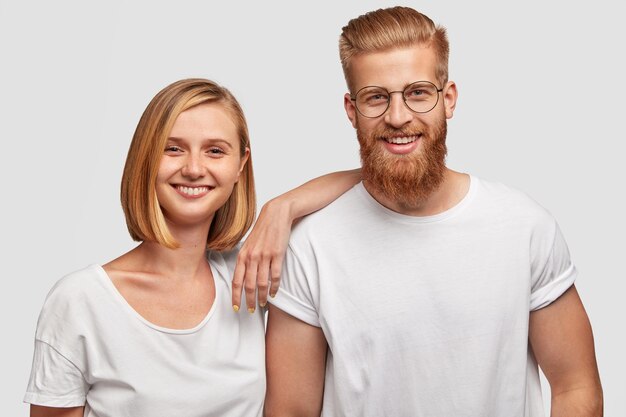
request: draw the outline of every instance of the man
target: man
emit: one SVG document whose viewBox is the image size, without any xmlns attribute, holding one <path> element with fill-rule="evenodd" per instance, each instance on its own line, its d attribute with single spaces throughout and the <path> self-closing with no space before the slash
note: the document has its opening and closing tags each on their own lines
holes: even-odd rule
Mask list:
<svg viewBox="0 0 626 417">
<path fill-rule="evenodd" d="M 496 416 L 544 416 L 537 364 L 542 367 L 552 389 L 552 416 L 602 416 L 602 396 L 590 325 L 574 285 L 576 273 L 557 223 L 546 211 L 521 192 L 446 168 L 446 119 L 452 118 L 458 96 L 455 83 L 447 79 L 448 45 L 445 30 L 411 8 L 396 7 L 372 12 L 350 21 L 340 36 L 340 56 L 350 93 L 344 96 L 345 109 L 359 140 L 364 181 L 323 210 L 303 220 L 293 231 L 286 257 L 280 290 L 271 304 L 267 333 L 267 377 L 266 415 L 274 416 Z"/>
</svg>

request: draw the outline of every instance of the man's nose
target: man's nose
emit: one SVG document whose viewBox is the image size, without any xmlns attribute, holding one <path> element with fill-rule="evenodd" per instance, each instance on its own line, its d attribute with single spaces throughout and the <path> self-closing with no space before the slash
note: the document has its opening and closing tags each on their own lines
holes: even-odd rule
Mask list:
<svg viewBox="0 0 626 417">
<path fill-rule="evenodd" d="M 395 91 L 389 93 L 390 101 L 389 108 L 385 114 L 385 122 L 395 128 L 399 128 L 410 122 L 413 117 L 413 113 L 407 106 L 403 98 L 403 91 Z M 393 94 L 398 93 L 400 94 Z"/>
</svg>

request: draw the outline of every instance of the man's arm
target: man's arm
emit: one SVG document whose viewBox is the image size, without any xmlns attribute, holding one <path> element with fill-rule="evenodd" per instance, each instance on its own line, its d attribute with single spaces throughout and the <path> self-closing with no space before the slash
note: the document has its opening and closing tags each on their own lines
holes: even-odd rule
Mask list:
<svg viewBox="0 0 626 417">
<path fill-rule="evenodd" d="M 35 405 L 30 405 L 30 417 L 83 417 L 84 407 L 58 408 L 47 407 Z"/>
<path fill-rule="evenodd" d="M 307 417 L 305 416 L 320 416 L 323 396 L 327 343 L 322 330 L 297 319 L 270 304 L 266 340 L 267 389 L 265 403 L 265 417 L 288 416 Z"/>
<path fill-rule="evenodd" d="M 601 417 L 603 413 L 603 403 L 602 390 L 595 356 L 593 336 L 589 320 L 575 287 L 573 286 L 560 297 L 547 307 L 531 312 L 529 334 L 530 343 L 538 363 L 550 384 L 552 396 L 551 407 L 551 417 Z"/>
</svg>

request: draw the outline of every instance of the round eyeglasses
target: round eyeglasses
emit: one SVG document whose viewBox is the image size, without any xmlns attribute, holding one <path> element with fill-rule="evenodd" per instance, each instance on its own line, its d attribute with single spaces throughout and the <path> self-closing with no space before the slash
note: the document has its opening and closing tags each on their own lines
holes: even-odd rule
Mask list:
<svg viewBox="0 0 626 417">
<path fill-rule="evenodd" d="M 357 91 L 356 95 L 351 97 L 351 100 L 355 102 L 356 110 L 363 116 L 369 118 L 375 118 L 379 117 L 385 113 L 390 105 L 391 94 L 396 93 L 402 93 L 403 100 L 406 106 L 412 111 L 416 113 L 426 113 L 432 110 L 437 105 L 439 98 L 439 93 L 444 90 L 436 87 L 436 85 L 428 81 L 418 81 L 410 84 L 401 91 L 393 91 L 389 92 L 386 88 L 377 86 L 366 86 Z"/>
</svg>

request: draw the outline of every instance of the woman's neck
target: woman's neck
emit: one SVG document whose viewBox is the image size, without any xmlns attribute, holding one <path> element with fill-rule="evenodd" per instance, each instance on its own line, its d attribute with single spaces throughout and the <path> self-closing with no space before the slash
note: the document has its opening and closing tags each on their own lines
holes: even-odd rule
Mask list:
<svg viewBox="0 0 626 417">
<path fill-rule="evenodd" d="M 191 278 L 197 275 L 201 268 L 206 268 L 207 266 L 205 259 L 208 232 L 210 227 L 210 223 L 202 227 L 174 227 L 170 224 L 168 224 L 170 231 L 180 246 L 174 249 L 169 248 L 152 241 L 145 241 L 132 251 L 136 257 L 141 263 L 146 272 L 152 272 L 161 275 L 176 277 L 180 279 Z"/>
</svg>

